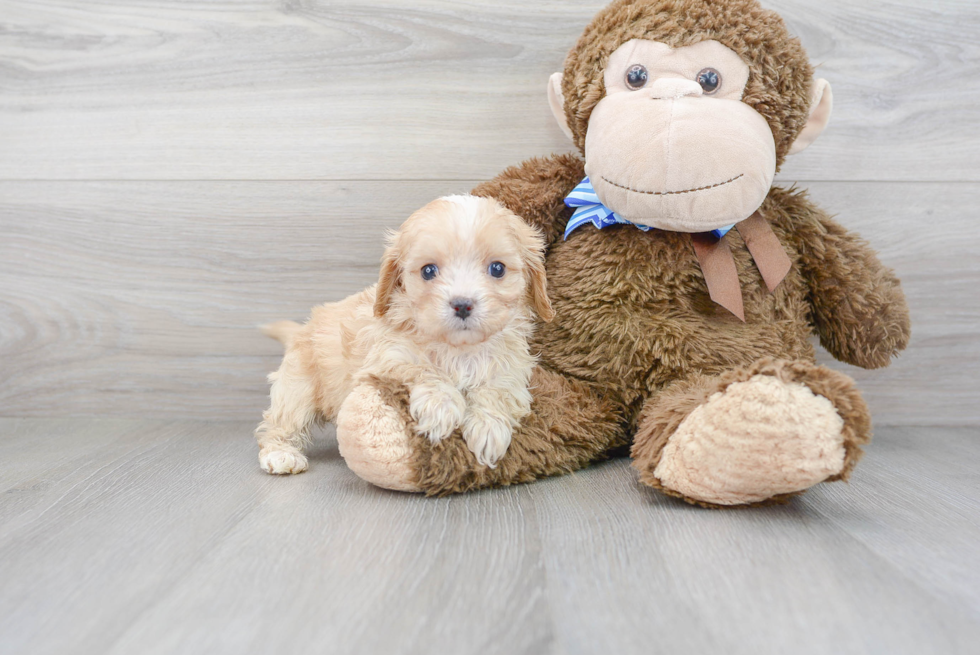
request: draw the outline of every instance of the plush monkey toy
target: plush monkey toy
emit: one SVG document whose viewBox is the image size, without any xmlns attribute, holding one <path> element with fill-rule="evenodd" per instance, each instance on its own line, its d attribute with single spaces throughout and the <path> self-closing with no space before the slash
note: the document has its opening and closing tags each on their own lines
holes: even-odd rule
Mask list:
<svg viewBox="0 0 980 655">
<path fill-rule="evenodd" d="M 883 367 L 907 345 L 911 326 L 900 282 L 863 240 L 835 223 L 800 191 L 771 186 L 784 157 L 804 149 L 821 133 L 829 118 L 832 100 L 829 84 L 814 77 L 807 56 L 778 15 L 749 0 L 618 0 L 599 13 L 548 85 L 549 101 L 561 127 L 585 156 L 560 155 L 526 162 L 477 187 L 474 194 L 494 197 L 543 232 L 548 240 L 547 275 L 555 319 L 538 327 L 533 347 L 540 360 L 532 380 L 533 408 L 495 469 L 479 465 L 460 438 L 432 444 L 414 430 L 405 390 L 381 378 L 355 390 L 341 409 L 337 432 L 341 451 L 352 471 L 380 487 L 443 494 L 516 483 L 573 471 L 628 445 L 640 482 L 702 506 L 730 506 L 782 501 L 818 483 L 848 478 L 871 434 L 869 412 L 851 378 L 815 364 L 811 333 L 838 359 L 865 368 Z"/>
</svg>

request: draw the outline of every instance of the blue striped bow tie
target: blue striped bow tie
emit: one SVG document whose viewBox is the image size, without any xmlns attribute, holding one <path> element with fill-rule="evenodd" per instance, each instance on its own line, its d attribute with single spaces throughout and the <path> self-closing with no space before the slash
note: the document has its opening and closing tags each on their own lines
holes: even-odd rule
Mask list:
<svg viewBox="0 0 980 655">
<path fill-rule="evenodd" d="M 601 203 L 588 177 L 586 177 L 564 200 L 565 205 L 571 208 L 576 208 L 567 225 L 564 235 L 565 240 L 576 229 L 588 223 L 592 223 L 598 230 L 616 224 L 632 225 L 645 232 L 655 228 L 634 224 L 625 219 Z M 735 226 L 733 225 L 710 231 L 714 236 L 720 239 Z"/>
</svg>

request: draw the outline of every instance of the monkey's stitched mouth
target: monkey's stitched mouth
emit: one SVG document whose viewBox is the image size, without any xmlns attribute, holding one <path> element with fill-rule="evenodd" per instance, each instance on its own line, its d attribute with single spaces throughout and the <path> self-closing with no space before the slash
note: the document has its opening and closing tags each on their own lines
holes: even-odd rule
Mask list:
<svg viewBox="0 0 980 655">
<path fill-rule="evenodd" d="M 740 174 L 728 180 L 714 184 L 686 190 L 672 191 L 648 191 L 636 189 L 616 183 L 603 176 L 600 176 L 602 180 L 613 186 L 636 193 L 651 195 L 657 195 L 662 196 L 683 194 L 701 191 L 715 188 L 723 186 L 733 182 L 745 176 Z"/>
</svg>

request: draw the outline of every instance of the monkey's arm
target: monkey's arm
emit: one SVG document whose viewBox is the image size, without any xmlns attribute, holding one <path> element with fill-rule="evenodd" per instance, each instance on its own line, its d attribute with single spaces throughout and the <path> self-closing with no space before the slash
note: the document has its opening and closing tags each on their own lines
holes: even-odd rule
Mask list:
<svg viewBox="0 0 980 655">
<path fill-rule="evenodd" d="M 543 158 L 532 158 L 519 165 L 507 168 L 495 178 L 479 185 L 472 190 L 473 195 L 494 198 L 516 214 L 541 231 L 548 245 L 555 243 L 562 236 L 567 220 L 571 213 L 564 205 L 564 198 L 584 177 L 584 162 L 574 154 L 561 154 Z"/>
<path fill-rule="evenodd" d="M 882 264 L 874 251 L 863 239 L 846 230 L 813 205 L 808 204 L 809 211 L 797 216 L 793 226 L 803 273 L 808 283 L 815 327 L 821 343 L 834 357 L 847 363 L 869 369 L 887 366 L 892 358 L 907 347 L 910 335 L 910 317 L 904 293 L 894 272 Z"/>
</svg>

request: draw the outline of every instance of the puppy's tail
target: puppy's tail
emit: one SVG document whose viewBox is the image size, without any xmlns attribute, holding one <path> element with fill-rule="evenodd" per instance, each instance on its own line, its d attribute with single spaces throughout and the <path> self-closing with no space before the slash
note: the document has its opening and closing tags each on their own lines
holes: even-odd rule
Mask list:
<svg viewBox="0 0 980 655">
<path fill-rule="evenodd" d="M 285 320 L 263 325 L 259 328 L 263 334 L 279 341 L 288 348 L 293 344 L 295 338 L 302 326 L 294 321 Z"/>
</svg>

